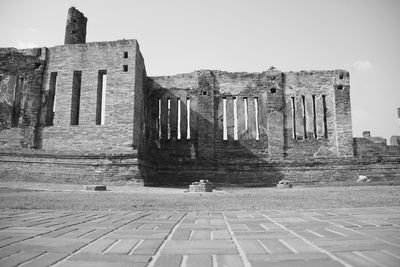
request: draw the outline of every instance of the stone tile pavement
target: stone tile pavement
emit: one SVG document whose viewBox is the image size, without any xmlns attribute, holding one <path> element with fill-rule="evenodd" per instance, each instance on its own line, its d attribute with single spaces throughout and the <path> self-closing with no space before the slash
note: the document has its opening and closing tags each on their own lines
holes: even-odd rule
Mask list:
<svg viewBox="0 0 400 267">
<path fill-rule="evenodd" d="M 0 215 L 0 266 L 149 266 L 158 267 L 181 266 L 221 267 L 266 266 L 400 266 L 400 207 L 375 208 L 366 208 L 284 211 L 277 210 L 267 211 L 188 212 L 150 211 L 117 212 L 29 210 L 3 210 Z"/>
</svg>

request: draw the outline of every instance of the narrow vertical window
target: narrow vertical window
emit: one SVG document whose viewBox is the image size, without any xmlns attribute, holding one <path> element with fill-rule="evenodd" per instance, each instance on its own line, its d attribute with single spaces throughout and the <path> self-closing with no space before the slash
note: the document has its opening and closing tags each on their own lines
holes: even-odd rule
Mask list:
<svg viewBox="0 0 400 267">
<path fill-rule="evenodd" d="M 52 126 L 53 124 L 54 117 L 55 111 L 55 96 L 57 80 L 57 72 L 51 72 L 50 75 L 49 93 L 48 98 L 48 102 L 46 114 L 46 126 Z"/>
<path fill-rule="evenodd" d="M 295 101 L 295 97 L 291 97 L 292 113 L 292 130 L 293 138 L 296 139 L 296 112 Z"/>
<path fill-rule="evenodd" d="M 328 138 L 327 120 L 327 113 L 326 100 L 326 96 L 324 95 L 322 95 L 323 103 L 323 116 L 324 132 L 324 137 L 327 138 Z"/>
<path fill-rule="evenodd" d="M 191 102 L 190 98 L 187 98 L 186 109 L 187 107 L 187 113 L 186 111 L 187 117 L 187 140 L 190 140 L 191 133 L 190 130 L 190 109 L 191 111 L 190 106 Z"/>
<path fill-rule="evenodd" d="M 170 139 L 171 139 L 171 101 L 169 97 L 167 100 L 167 107 L 168 109 L 167 116 L 168 114 L 167 119 L 167 129 L 168 133 L 166 134 L 168 134 L 167 138 Z"/>
<path fill-rule="evenodd" d="M 314 138 L 317 139 L 317 128 L 316 123 L 317 125 L 316 114 L 316 110 L 315 95 L 312 95 L 313 109 L 313 126 Z"/>
<path fill-rule="evenodd" d="M 248 128 L 248 111 L 247 107 L 248 107 L 247 97 L 245 98 L 244 99 L 244 111 L 245 115 L 244 113 L 245 123 L 245 129 L 247 132 Z"/>
<path fill-rule="evenodd" d="M 257 96 L 256 98 L 254 98 L 255 115 L 255 119 L 256 133 L 256 140 L 259 140 L 259 123 L 258 119 L 259 115 L 258 100 Z"/>
<path fill-rule="evenodd" d="M 303 113 L 303 135 L 304 139 L 307 139 L 307 130 L 306 123 L 307 125 L 306 111 L 306 107 L 305 96 L 302 96 L 302 103 L 303 111 L 302 109 Z"/>
<path fill-rule="evenodd" d="M 227 134 L 227 123 L 226 106 L 226 98 L 221 99 L 223 100 L 223 140 L 227 140 L 228 139 Z"/>
<path fill-rule="evenodd" d="M 128 58 L 128 52 L 126 50 L 123 54 L 123 58 Z"/>
<path fill-rule="evenodd" d="M 238 140 L 238 128 L 237 111 L 237 99 L 235 96 L 233 99 L 234 108 L 233 112 L 234 110 L 234 140 Z"/>
<path fill-rule="evenodd" d="M 105 104 L 106 98 L 106 92 L 107 74 L 106 76 L 107 71 L 105 70 L 99 70 L 98 75 L 97 97 L 96 110 L 96 125 L 104 125 L 105 123 L 105 108 L 106 102 Z"/>
<path fill-rule="evenodd" d="M 162 113 L 161 104 L 161 98 L 159 98 L 158 101 L 158 118 L 157 122 L 158 138 L 160 139 L 162 138 L 161 129 L 161 111 Z"/>
<path fill-rule="evenodd" d="M 177 100 L 177 138 L 178 140 L 181 139 L 181 102 L 179 97 Z"/>
<path fill-rule="evenodd" d="M 81 85 L 82 71 L 74 71 L 73 74 L 72 94 L 71 101 L 71 117 L 70 124 L 73 125 L 79 125 L 79 115 L 80 103 Z"/>
<path fill-rule="evenodd" d="M 21 112 L 21 107 L 22 93 L 23 89 L 22 89 L 24 82 L 24 78 L 22 77 L 17 76 L 16 85 L 15 84 L 14 94 L 13 107 L 12 112 L 11 123 L 11 127 L 18 127 L 19 120 Z"/>
</svg>

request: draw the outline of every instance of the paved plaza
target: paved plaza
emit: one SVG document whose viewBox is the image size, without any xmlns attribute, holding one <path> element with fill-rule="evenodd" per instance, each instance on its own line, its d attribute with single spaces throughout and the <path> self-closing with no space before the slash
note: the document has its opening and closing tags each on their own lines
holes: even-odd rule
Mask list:
<svg viewBox="0 0 400 267">
<path fill-rule="evenodd" d="M 2 210 L 0 217 L 0 266 L 114 266 L 158 266 L 162 267 L 175 266 L 211 266 L 215 267 L 268 266 L 400 266 L 400 207 L 380 208 L 366 208 L 286 211 L 245 211 L 203 212 L 133 211 L 129 212 L 105 211 L 80 211 L 26 210 Z"/>
</svg>

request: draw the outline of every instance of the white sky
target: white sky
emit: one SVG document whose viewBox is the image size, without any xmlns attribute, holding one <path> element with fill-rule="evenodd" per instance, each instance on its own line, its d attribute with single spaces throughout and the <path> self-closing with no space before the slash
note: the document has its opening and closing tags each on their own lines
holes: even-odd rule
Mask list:
<svg viewBox="0 0 400 267">
<path fill-rule="evenodd" d="M 350 70 L 351 84 L 353 136 L 361 136 L 362 130 L 370 130 L 373 136 L 382 136 L 389 139 L 391 135 L 400 135 L 400 124 L 397 117 L 397 109 L 400 105 L 400 86 L 397 81 L 400 73 L 400 0 L 202 0 L 149 0 L 145 1 L 101 0 L 0 0 L 0 47 L 8 47 L 51 46 L 63 44 L 65 26 L 68 8 L 73 5 L 88 17 L 87 42 L 102 41 L 112 41 L 120 39 L 137 39 L 144 57 L 148 76 L 169 75 L 190 72 L 199 69 L 216 69 L 230 71 L 260 72 L 273 66 L 283 71 L 342 69 Z"/>
</svg>

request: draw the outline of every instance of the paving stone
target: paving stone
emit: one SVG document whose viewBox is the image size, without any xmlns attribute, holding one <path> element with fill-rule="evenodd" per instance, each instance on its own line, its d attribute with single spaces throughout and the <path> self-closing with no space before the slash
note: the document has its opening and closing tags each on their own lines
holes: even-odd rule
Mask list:
<svg viewBox="0 0 400 267">
<path fill-rule="evenodd" d="M 124 238 L 130 239 L 134 238 L 135 239 L 165 239 L 168 234 L 168 232 L 164 231 L 160 231 L 140 230 L 134 230 L 130 231 L 118 231 L 114 232 L 109 235 L 108 234 L 108 238 L 119 239 L 126 239 Z"/>
<path fill-rule="evenodd" d="M 188 240 L 190 236 L 191 232 L 191 230 L 189 229 L 179 229 L 177 230 L 176 230 L 172 236 L 172 240 Z"/>
<path fill-rule="evenodd" d="M 186 266 L 189 267 L 199 267 L 197 266 L 206 267 L 211 267 L 213 266 L 212 261 L 212 257 L 209 255 L 189 255 L 188 257 L 187 255 Z"/>
<path fill-rule="evenodd" d="M 183 256 L 181 255 L 161 255 L 157 260 L 154 265 L 156 267 L 176 267 L 181 265 L 182 260 Z"/>
<path fill-rule="evenodd" d="M 56 266 L 146 266 L 158 251 L 158 259 L 154 262 L 154 266 L 179 266 L 183 260 L 183 266 L 212 266 L 214 261 L 219 266 L 244 266 L 239 251 L 243 251 L 253 266 L 337 266 L 341 264 L 324 253 L 319 248 L 329 251 L 344 262 L 354 266 L 400 266 L 399 230 L 398 226 L 387 222 L 400 219 L 400 207 L 393 207 L 389 209 L 377 208 L 332 209 L 309 211 L 263 211 L 259 213 L 253 211 L 229 212 L 190 212 L 186 214 L 177 212 L 102 212 L 40 211 L 6 211 L 0 217 L 0 266 L 21 264 L 27 266 L 44 266 L 58 262 Z M 182 218 L 171 236 L 167 235 Z M 353 226 L 346 229 L 340 225 Z M 229 228 L 234 232 L 231 236 Z M 295 236 L 291 231 L 302 237 Z"/>
<path fill-rule="evenodd" d="M 343 252 L 338 252 L 334 253 L 334 255 L 355 267 L 373 267 L 377 266 L 377 264 L 351 251 L 345 251 Z"/>
<path fill-rule="evenodd" d="M 228 267 L 244 267 L 242 260 L 239 255 L 216 255 L 217 266 Z"/>
<path fill-rule="evenodd" d="M 320 250 L 300 239 L 280 239 L 280 243 L 281 242 L 290 249 L 294 251 L 296 253 L 307 253 L 320 252 Z"/>
<path fill-rule="evenodd" d="M 182 241 L 170 240 L 166 241 L 164 249 L 162 253 L 169 254 L 188 254 L 186 255 L 193 254 L 233 254 L 238 253 L 232 241 L 218 240 L 204 240 Z"/>
<path fill-rule="evenodd" d="M 286 260 L 275 262 L 265 261 L 267 262 L 251 262 L 252 266 L 253 267 L 263 267 L 267 266 L 286 267 L 318 267 L 322 266 L 327 267 L 342 267 L 344 266 L 340 263 L 336 261 L 332 260 L 328 259 L 330 260 Z"/>
<path fill-rule="evenodd" d="M 213 240 L 217 240 L 232 239 L 232 238 L 228 230 L 215 230 L 211 231 L 211 239 Z"/>
<path fill-rule="evenodd" d="M 275 239 L 280 238 L 294 238 L 295 236 L 289 232 L 285 231 L 234 231 L 234 234 L 237 239 L 266 239 L 271 238 Z"/>
<path fill-rule="evenodd" d="M 146 254 L 150 255 L 154 255 L 164 240 L 145 240 L 137 246 L 131 253 L 131 255 L 139 255 L 143 254 L 146 255 Z"/>
<path fill-rule="evenodd" d="M 108 239 L 99 239 L 85 247 L 79 252 L 84 253 L 101 253 L 117 241 L 118 240 Z"/>
<path fill-rule="evenodd" d="M 400 266 L 400 258 L 397 258 L 384 252 L 375 250 L 368 250 L 364 251 L 358 252 L 362 255 L 374 261 L 375 263 L 390 267 L 396 267 Z"/>
<path fill-rule="evenodd" d="M 133 266 L 138 267 L 143 267 L 147 266 L 147 263 L 141 262 L 136 262 L 133 264 L 130 262 L 115 262 L 109 263 L 111 262 L 95 261 L 71 261 L 67 260 L 57 265 L 57 266 L 66 267 L 108 267 L 112 264 L 112 267 L 129 267 Z"/>
<path fill-rule="evenodd" d="M 277 239 L 261 239 L 263 240 L 259 240 L 262 244 L 264 248 L 268 253 L 273 254 L 289 254 L 294 253 L 294 252 Z"/>
<path fill-rule="evenodd" d="M 19 253 L 20 252 L 16 250 L 2 249 L 4 250 L 0 250 L 0 260 L 6 257 L 8 257 L 13 254 Z"/>
<path fill-rule="evenodd" d="M 108 248 L 104 253 L 107 254 L 129 254 L 135 247 L 139 242 L 141 240 L 133 239 L 122 239 L 124 240 L 119 240 L 117 241 Z"/>
<path fill-rule="evenodd" d="M 251 239 L 253 240 L 238 240 L 239 245 L 243 251 L 247 254 L 264 254 L 268 252 L 263 248 L 263 247 L 258 240 Z"/>
<path fill-rule="evenodd" d="M 68 256 L 68 254 L 56 253 L 51 253 L 47 252 L 42 255 L 28 262 L 26 265 L 30 267 L 38 267 L 49 266 L 59 261 Z"/>
<path fill-rule="evenodd" d="M 5 267 L 12 266 L 16 266 L 18 265 L 26 262 L 41 255 L 41 254 L 45 254 L 42 252 L 28 252 L 22 251 L 19 253 L 10 255 L 9 257 L 6 257 L 0 260 L 0 266 Z"/>
<path fill-rule="evenodd" d="M 131 255 L 109 254 L 93 254 L 81 253 L 77 253 L 72 255 L 72 256 L 68 258 L 68 261 L 77 261 L 98 262 L 102 262 L 115 263 L 119 262 L 134 263 L 146 263 L 150 261 L 152 255 Z"/>
<path fill-rule="evenodd" d="M 190 240 L 210 240 L 210 231 L 206 230 L 193 230 L 190 236 Z"/>
</svg>

